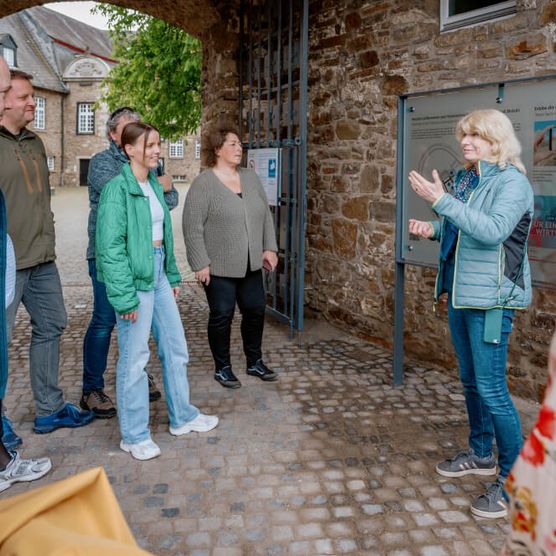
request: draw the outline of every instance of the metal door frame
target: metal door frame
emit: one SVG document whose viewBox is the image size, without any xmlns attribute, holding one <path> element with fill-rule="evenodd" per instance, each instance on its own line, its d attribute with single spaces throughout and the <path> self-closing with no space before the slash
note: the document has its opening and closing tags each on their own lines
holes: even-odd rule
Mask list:
<svg viewBox="0 0 556 556">
<path fill-rule="evenodd" d="M 267 277 L 267 292 L 270 300 L 266 311 L 290 326 L 290 337 L 303 329 L 305 239 L 306 217 L 307 145 L 308 16 L 308 0 L 241 0 L 240 11 L 239 133 L 246 149 L 277 147 L 281 150 L 280 178 L 274 219 L 279 249 L 279 269 Z"/>
</svg>

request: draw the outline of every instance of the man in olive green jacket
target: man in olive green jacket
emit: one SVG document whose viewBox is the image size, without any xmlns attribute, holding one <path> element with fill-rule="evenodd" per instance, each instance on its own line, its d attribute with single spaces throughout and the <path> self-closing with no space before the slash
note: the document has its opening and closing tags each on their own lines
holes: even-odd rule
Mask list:
<svg viewBox="0 0 556 556">
<path fill-rule="evenodd" d="M 16 257 L 16 283 L 14 300 L 7 310 L 7 326 L 8 340 L 12 336 L 17 309 L 22 301 L 31 318 L 32 332 L 30 351 L 30 373 L 36 411 L 34 430 L 38 433 L 47 433 L 62 427 L 80 427 L 91 422 L 94 416 L 91 412 L 81 412 L 75 405 L 64 402 L 63 394 L 58 385 L 60 339 L 67 322 L 60 279 L 55 262 L 55 236 L 53 216 L 50 205 L 50 190 L 45 148 L 40 138 L 25 127 L 34 120 L 35 104 L 30 76 L 19 71 L 11 70 L 11 88 L 5 96 L 5 110 L 0 123 L 0 165 L 2 176 L 0 187 L 5 197 L 8 220 L 8 232 L 13 240 Z"/>
</svg>

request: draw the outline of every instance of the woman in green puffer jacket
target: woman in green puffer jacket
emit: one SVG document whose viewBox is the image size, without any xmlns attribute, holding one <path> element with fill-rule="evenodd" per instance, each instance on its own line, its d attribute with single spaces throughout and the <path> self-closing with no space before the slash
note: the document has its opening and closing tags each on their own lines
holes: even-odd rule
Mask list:
<svg viewBox="0 0 556 556">
<path fill-rule="evenodd" d="M 120 174 L 107 183 L 101 194 L 96 229 L 97 278 L 105 283 L 108 297 L 117 314 L 119 357 L 116 370 L 116 390 L 121 438 L 120 448 L 140 460 L 148 460 L 160 455 L 160 449 L 151 437 L 149 429 L 149 404 L 148 377 L 145 370 L 150 354 L 148 342 L 151 330 L 156 341 L 161 362 L 171 434 L 178 436 L 194 431 L 205 432 L 217 427 L 218 417 L 201 414 L 189 401 L 189 387 L 187 377 L 188 352 L 183 327 L 176 301 L 181 278 L 174 259 L 172 227 L 168 208 L 163 197 L 163 189 L 151 171 L 157 167 L 160 154 L 160 134 L 151 125 L 133 121 L 124 128 L 121 139 L 122 146 L 130 162 L 124 166 Z"/>
<path fill-rule="evenodd" d="M 470 505 L 472 513 L 480 517 L 493 518 L 504 517 L 507 512 L 504 483 L 521 448 L 522 438 L 519 416 L 511 399 L 506 380 L 506 357 L 514 310 L 525 308 L 531 300 L 531 280 L 526 248 L 533 215 L 533 192 L 520 159 L 521 147 L 515 135 L 511 121 L 498 110 L 476 110 L 460 120 L 455 130 L 467 165 L 455 177 L 452 194 L 445 192 L 438 172 L 433 170 L 433 180 L 429 181 L 415 171 L 409 173 L 409 181 L 416 194 L 431 204 L 433 209 L 441 218 L 441 222 L 409 221 L 409 232 L 421 237 L 440 240 L 440 261 L 435 298 L 446 292 L 449 300 L 448 318 L 451 337 L 456 353 L 465 397 L 470 428 L 469 448 L 438 464 L 435 470 L 443 476 L 458 477 L 469 474 L 494 475 L 498 472 L 492 446 L 495 438 L 498 451 L 499 474 L 496 481 Z"/>
</svg>

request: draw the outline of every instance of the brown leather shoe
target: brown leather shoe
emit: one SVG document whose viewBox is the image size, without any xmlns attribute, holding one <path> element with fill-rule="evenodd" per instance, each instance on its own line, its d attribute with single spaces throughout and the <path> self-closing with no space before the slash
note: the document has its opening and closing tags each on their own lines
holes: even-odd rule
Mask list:
<svg viewBox="0 0 556 556">
<path fill-rule="evenodd" d="M 95 390 L 85 394 L 84 393 L 80 401 L 81 408 L 93 412 L 98 419 L 108 419 L 114 417 L 116 414 L 116 410 L 112 401 L 109 396 L 105 394 L 103 390 Z"/>
</svg>

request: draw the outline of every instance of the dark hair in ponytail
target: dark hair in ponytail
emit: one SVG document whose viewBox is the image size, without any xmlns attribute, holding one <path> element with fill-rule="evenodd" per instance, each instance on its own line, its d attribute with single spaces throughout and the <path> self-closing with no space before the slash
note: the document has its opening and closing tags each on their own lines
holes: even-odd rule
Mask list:
<svg viewBox="0 0 556 556">
<path fill-rule="evenodd" d="M 144 134 L 143 155 L 145 154 L 147 142 L 151 132 L 155 131 L 159 133 L 158 129 L 148 124 L 141 122 L 130 122 L 123 128 L 121 139 L 121 148 L 125 151 L 125 146 L 129 144 L 131 145 L 135 145 L 138 139 Z"/>
</svg>

